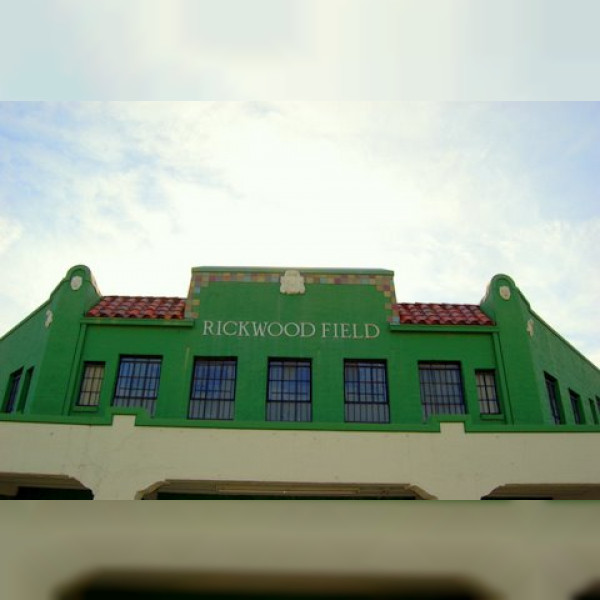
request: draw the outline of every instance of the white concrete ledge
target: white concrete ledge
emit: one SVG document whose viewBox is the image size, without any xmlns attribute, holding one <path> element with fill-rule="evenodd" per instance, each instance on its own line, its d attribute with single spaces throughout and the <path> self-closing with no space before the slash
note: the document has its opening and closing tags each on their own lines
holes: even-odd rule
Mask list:
<svg viewBox="0 0 600 600">
<path fill-rule="evenodd" d="M 0 483 L 11 484 L 11 475 L 62 476 L 74 479 L 93 491 L 96 499 L 134 499 L 168 481 L 232 482 L 260 482 L 306 484 L 335 484 L 405 486 L 425 498 L 452 499 L 478 499 L 503 486 L 512 485 L 513 494 L 521 486 L 579 486 L 579 492 L 597 489 L 600 479 L 596 458 L 600 449 L 600 433 L 465 433 L 462 422 L 442 424 L 441 433 L 249 430 L 159 427 L 134 427 L 135 416 L 116 416 L 112 426 L 99 426 L 0 422 Z"/>
</svg>

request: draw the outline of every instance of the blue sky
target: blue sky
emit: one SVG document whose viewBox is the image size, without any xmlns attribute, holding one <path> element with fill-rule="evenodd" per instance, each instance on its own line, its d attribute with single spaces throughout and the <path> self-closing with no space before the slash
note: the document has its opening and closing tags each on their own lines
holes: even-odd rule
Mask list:
<svg viewBox="0 0 600 600">
<path fill-rule="evenodd" d="M 598 177 L 600 162 L 600 103 L 310 102 L 262 102 L 108 103 L 0 103 L 0 254 L 4 282 L 0 297 L 0 330 L 2 334 L 45 300 L 70 266 L 83 262 L 91 268 L 103 294 L 185 295 L 192 266 L 217 265 L 343 267 L 393 268 L 399 301 L 479 302 L 492 275 L 502 271 L 512 276 L 537 312 L 594 362 L 600 365 L 600 282 L 599 271 L 600 207 Z"/>
</svg>

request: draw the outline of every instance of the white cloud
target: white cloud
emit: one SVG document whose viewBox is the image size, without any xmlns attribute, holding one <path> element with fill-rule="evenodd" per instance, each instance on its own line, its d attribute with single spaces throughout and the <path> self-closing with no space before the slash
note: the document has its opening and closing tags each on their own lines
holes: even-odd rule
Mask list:
<svg viewBox="0 0 600 600">
<path fill-rule="evenodd" d="M 103 293 L 185 295 L 191 266 L 206 264 L 375 267 L 395 268 L 399 300 L 478 302 L 490 277 L 499 271 L 512 275 L 538 312 L 577 346 L 580 339 L 592 355 L 599 347 L 588 339 L 590 328 L 598 333 L 596 241 L 600 232 L 598 217 L 583 221 L 544 217 L 545 198 L 539 186 L 545 175 L 543 163 L 529 165 L 518 133 L 535 113 L 534 108 L 517 115 L 498 106 L 377 103 L 204 103 L 152 104 L 44 105 L 14 112 L 0 110 L 0 135 L 3 124 L 14 132 L 2 156 L 6 165 L 18 160 L 13 170 L 0 171 L 0 232 L 21 230 L 20 238 L 2 235 L 6 265 L 5 292 L 16 304 L 25 296 L 24 312 L 43 300 L 70 265 L 82 262 L 92 267 Z M 25 314 L 4 313 L 1 328 L 5 330 Z M 23 290 L 23 274 L 36 285 Z M 44 274 L 39 278 L 39 256 L 43 256 Z"/>
<path fill-rule="evenodd" d="M 0 215 L 0 257 L 12 245 L 18 241 L 22 234 L 22 228 L 19 224 Z"/>
</svg>

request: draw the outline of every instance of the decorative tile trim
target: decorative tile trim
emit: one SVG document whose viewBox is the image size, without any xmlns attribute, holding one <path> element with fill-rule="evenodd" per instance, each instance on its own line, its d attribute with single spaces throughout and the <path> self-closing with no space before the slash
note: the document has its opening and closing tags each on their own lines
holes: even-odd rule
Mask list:
<svg viewBox="0 0 600 600">
<path fill-rule="evenodd" d="M 254 283 L 263 283 L 280 284 L 280 278 L 286 273 L 284 268 L 279 272 L 238 272 L 234 271 L 226 272 L 193 272 L 185 308 L 185 318 L 197 320 L 202 290 L 215 282 Z M 313 273 L 300 271 L 306 285 L 366 285 L 375 286 L 377 290 L 382 293 L 385 299 L 384 308 L 389 314 L 386 321 L 391 322 L 393 318 L 392 305 L 396 303 L 395 289 L 392 275 L 368 275 L 357 273 Z"/>
</svg>

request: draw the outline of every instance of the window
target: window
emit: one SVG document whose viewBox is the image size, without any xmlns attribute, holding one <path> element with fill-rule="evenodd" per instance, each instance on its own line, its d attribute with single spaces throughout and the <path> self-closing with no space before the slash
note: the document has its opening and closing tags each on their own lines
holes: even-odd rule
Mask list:
<svg viewBox="0 0 600 600">
<path fill-rule="evenodd" d="M 386 371 L 386 363 L 382 361 L 369 361 L 347 360 L 344 363 L 345 404 L 345 422 L 386 423 L 390 421 Z"/>
<path fill-rule="evenodd" d="M 84 367 L 78 400 L 77 401 L 77 406 L 88 406 L 95 407 L 99 406 L 100 394 L 104 376 L 105 366 L 105 362 L 85 362 Z"/>
<path fill-rule="evenodd" d="M 150 415 L 154 414 L 159 384 L 162 358 L 157 357 L 121 356 L 113 404 L 119 407 L 141 407 L 146 409 Z"/>
<path fill-rule="evenodd" d="M 32 378 L 33 377 L 34 367 L 30 367 L 26 372 L 21 395 L 21 405 L 20 410 L 22 410 L 24 406 L 28 396 Z"/>
<path fill-rule="evenodd" d="M 431 414 L 462 414 L 466 412 L 464 400 L 460 364 L 448 362 L 428 362 L 419 364 L 419 373 L 422 405 L 424 418 L 428 418 Z"/>
<path fill-rule="evenodd" d="M 4 409 L 3 412 L 10 413 L 16 411 L 17 407 L 17 403 L 19 386 L 23 370 L 19 369 L 10 375 L 8 387 L 6 396 Z"/>
<path fill-rule="evenodd" d="M 545 380 L 551 413 L 554 424 L 562 424 L 564 421 L 560 408 L 560 404 L 557 380 L 549 374 L 545 373 Z"/>
<path fill-rule="evenodd" d="M 482 414 L 500 414 L 501 412 L 497 394 L 495 375 L 494 370 L 476 370 L 475 373 L 478 398 L 479 402 L 480 412 Z"/>
<path fill-rule="evenodd" d="M 311 421 L 312 417 L 311 408 L 311 362 L 307 360 L 283 359 L 270 359 L 268 367 L 268 383 L 266 417 L 267 421 Z"/>
<path fill-rule="evenodd" d="M 581 399 L 579 395 L 575 392 L 573 390 L 569 390 L 569 394 L 574 420 L 576 424 L 584 424 L 583 413 L 581 403 Z"/>
<path fill-rule="evenodd" d="M 598 412 L 595 405 L 593 401 L 590 397 L 589 401 L 590 411 L 594 424 L 599 424 L 599 421 Z"/>
<path fill-rule="evenodd" d="M 234 402 L 236 375 L 236 359 L 195 359 L 188 417 L 192 419 L 203 419 L 230 420 L 234 418 Z"/>
</svg>

